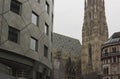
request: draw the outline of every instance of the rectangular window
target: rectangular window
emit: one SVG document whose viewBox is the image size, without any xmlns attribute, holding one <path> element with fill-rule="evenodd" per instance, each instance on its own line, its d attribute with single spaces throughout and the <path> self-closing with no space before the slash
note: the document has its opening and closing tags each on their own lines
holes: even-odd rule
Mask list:
<svg viewBox="0 0 120 79">
<path fill-rule="evenodd" d="M 54 15 L 52 13 L 52 25 L 54 21 Z"/>
<path fill-rule="evenodd" d="M 48 57 L 48 47 L 44 45 L 44 56 L 47 57 Z"/>
<path fill-rule="evenodd" d="M 116 57 L 113 57 L 113 63 L 116 63 Z"/>
<path fill-rule="evenodd" d="M 107 66 L 106 70 L 106 74 L 109 74 L 109 68 Z"/>
<path fill-rule="evenodd" d="M 18 43 L 19 35 L 19 33 L 20 31 L 14 28 L 9 26 L 8 39 L 9 40 L 13 42 Z"/>
<path fill-rule="evenodd" d="M 51 61 L 52 63 L 52 58 L 53 56 L 51 51 L 51 53 Z"/>
<path fill-rule="evenodd" d="M 49 33 L 49 27 L 45 22 L 45 34 L 48 35 Z"/>
<path fill-rule="evenodd" d="M 53 42 L 53 33 L 51 31 L 51 42 Z"/>
<path fill-rule="evenodd" d="M 36 38 L 31 37 L 30 42 L 30 47 L 32 50 L 37 51 L 38 47 L 38 40 L 34 39 Z"/>
<path fill-rule="evenodd" d="M 108 63 L 110 63 L 110 59 L 108 59 Z"/>
<path fill-rule="evenodd" d="M 32 12 L 32 23 L 36 25 L 37 27 L 38 25 L 39 20 L 38 22 L 39 19 L 39 16 L 34 12 Z"/>
<path fill-rule="evenodd" d="M 107 75 L 109 74 L 109 67 L 105 67 L 103 70 L 103 73 Z"/>
<path fill-rule="evenodd" d="M 11 0 L 10 10 L 17 14 L 20 14 L 21 12 L 21 6 L 22 4 L 16 0 Z"/>
<path fill-rule="evenodd" d="M 47 1 L 46 2 L 45 9 L 48 14 L 49 14 L 49 5 Z"/>
<path fill-rule="evenodd" d="M 107 57 L 108 53 L 108 49 L 105 49 L 105 54 Z"/>
<path fill-rule="evenodd" d="M 112 50 L 113 53 L 116 53 L 116 47 L 113 47 Z"/>
<path fill-rule="evenodd" d="M 41 74 L 38 70 L 36 73 L 36 79 L 42 79 L 42 72 Z"/>
</svg>

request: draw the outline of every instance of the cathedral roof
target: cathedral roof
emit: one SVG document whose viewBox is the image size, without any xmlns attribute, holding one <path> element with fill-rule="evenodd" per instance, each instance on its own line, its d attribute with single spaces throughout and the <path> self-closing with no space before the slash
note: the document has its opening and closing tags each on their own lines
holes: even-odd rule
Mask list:
<svg viewBox="0 0 120 79">
<path fill-rule="evenodd" d="M 69 55 L 69 54 L 74 57 L 79 56 L 81 52 L 81 45 L 79 40 L 66 36 L 60 34 L 54 33 L 53 34 L 53 43 L 52 48 L 53 46 L 53 52 L 60 51 L 61 51 L 64 56 Z"/>
</svg>

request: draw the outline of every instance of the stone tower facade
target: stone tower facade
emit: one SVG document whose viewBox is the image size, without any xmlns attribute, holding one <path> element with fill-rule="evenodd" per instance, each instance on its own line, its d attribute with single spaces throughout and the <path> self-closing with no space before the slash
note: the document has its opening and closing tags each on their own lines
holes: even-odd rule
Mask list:
<svg viewBox="0 0 120 79">
<path fill-rule="evenodd" d="M 82 65 L 82 74 L 85 75 L 93 73 L 100 74 L 101 72 L 101 51 L 100 47 L 101 49 L 101 44 L 102 44 L 107 40 L 108 36 L 108 31 L 106 19 L 105 12 L 104 0 L 85 0 L 85 8 L 84 21 L 82 31 L 82 55 L 81 59 Z"/>
</svg>

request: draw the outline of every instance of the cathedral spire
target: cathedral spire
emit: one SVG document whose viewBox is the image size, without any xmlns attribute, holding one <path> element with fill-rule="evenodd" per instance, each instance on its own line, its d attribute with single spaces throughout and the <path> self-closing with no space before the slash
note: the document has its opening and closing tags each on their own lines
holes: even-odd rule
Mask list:
<svg viewBox="0 0 120 79">
<path fill-rule="evenodd" d="M 84 13 L 84 23 L 83 28 L 85 28 L 85 27 L 90 29 L 94 31 L 91 31 L 89 33 L 95 32 L 95 31 L 99 31 L 99 29 L 104 30 L 103 28 L 107 28 L 107 26 L 105 13 L 104 0 L 85 0 L 85 4 L 84 2 L 85 6 Z M 105 24 L 106 26 L 102 25 Z M 105 32 L 100 31 L 103 33 Z M 100 25 L 98 25 L 99 22 Z M 103 21 L 104 19 L 104 23 Z M 97 30 L 94 30 L 95 29 Z"/>
<path fill-rule="evenodd" d="M 86 18 L 87 14 L 86 15 L 87 7 L 87 1 L 85 0 L 84 5 L 85 5 L 84 8 L 85 11 L 84 12 L 85 16 L 84 14 L 84 20 L 88 19 Z"/>
<path fill-rule="evenodd" d="M 85 11 L 87 7 L 87 3 L 86 0 L 85 0 L 84 4 L 85 6 Z"/>
<path fill-rule="evenodd" d="M 87 9 L 86 11 L 87 7 L 87 0 L 85 0 L 84 5 L 85 5 L 84 8 L 84 26 L 86 24 L 85 21 L 87 18 L 86 19 L 87 15 L 86 13 Z M 83 28 L 84 28 L 84 27 L 83 26 Z"/>
<path fill-rule="evenodd" d="M 101 70 L 100 67 L 101 69 L 101 60 L 100 62 L 101 51 L 100 49 L 102 44 L 108 39 L 108 29 L 106 20 L 105 11 L 105 7 L 104 0 L 85 0 L 84 15 L 84 21 L 82 31 L 82 55 L 81 59 L 82 65 L 82 74 L 85 74 L 83 75 L 93 72 L 97 72 L 95 73 L 100 74 Z"/>
<path fill-rule="evenodd" d="M 103 2 L 102 1 L 103 5 L 103 9 L 105 12 L 105 2 L 106 1 L 102 0 Z"/>
</svg>

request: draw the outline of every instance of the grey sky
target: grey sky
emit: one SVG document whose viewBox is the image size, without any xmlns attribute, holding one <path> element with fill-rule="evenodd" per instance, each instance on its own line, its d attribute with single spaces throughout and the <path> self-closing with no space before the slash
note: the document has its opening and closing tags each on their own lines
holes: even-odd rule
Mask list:
<svg viewBox="0 0 120 79">
<path fill-rule="evenodd" d="M 54 32 L 68 36 L 75 38 L 80 40 L 81 43 L 82 37 L 82 27 L 83 23 L 84 11 L 84 0 L 55 0 L 54 11 Z M 105 0 L 106 14 L 107 21 L 109 32 L 110 37 L 114 32 L 120 31 L 120 0 Z"/>
</svg>

